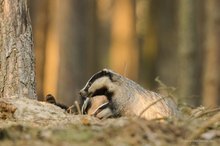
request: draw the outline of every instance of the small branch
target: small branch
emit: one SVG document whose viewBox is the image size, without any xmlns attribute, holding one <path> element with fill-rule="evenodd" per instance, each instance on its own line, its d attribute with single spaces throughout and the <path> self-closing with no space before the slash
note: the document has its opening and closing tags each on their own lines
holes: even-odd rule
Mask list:
<svg viewBox="0 0 220 146">
<path fill-rule="evenodd" d="M 213 109 L 212 109 L 202 112 L 199 114 L 194 116 L 194 118 L 199 118 L 208 114 L 218 112 L 220 111 L 220 108 L 215 108 Z"/>
<path fill-rule="evenodd" d="M 82 114 L 81 109 L 80 111 L 80 107 L 79 104 L 76 100 L 75 103 L 77 110 L 79 114 Z"/>
<path fill-rule="evenodd" d="M 196 130 L 187 138 L 185 139 L 188 141 L 190 141 L 184 145 L 186 146 L 190 146 L 193 141 L 197 138 L 200 137 L 201 134 L 209 127 L 215 123 L 220 121 L 220 113 L 217 114 L 212 117 L 207 121 L 203 122 L 199 128 L 198 129 L 194 129 Z"/>
<path fill-rule="evenodd" d="M 158 99 L 150 104 L 140 113 L 139 117 L 141 117 L 144 113 L 145 112 L 152 106 L 158 102 L 164 99 L 165 97 L 166 99 L 165 95 L 164 97 L 162 97 Z"/>
<path fill-rule="evenodd" d="M 175 102 L 174 98 L 175 100 L 176 98 L 173 94 L 173 92 L 177 89 L 173 87 L 169 87 L 158 78 L 160 77 L 156 77 L 155 81 L 161 86 L 159 88 L 163 90 L 167 91 L 168 96 L 171 97 Z"/>
<path fill-rule="evenodd" d="M 67 108 L 67 112 L 71 114 L 73 113 L 72 110 L 72 109 L 75 105 L 74 104 L 72 105 Z"/>
</svg>

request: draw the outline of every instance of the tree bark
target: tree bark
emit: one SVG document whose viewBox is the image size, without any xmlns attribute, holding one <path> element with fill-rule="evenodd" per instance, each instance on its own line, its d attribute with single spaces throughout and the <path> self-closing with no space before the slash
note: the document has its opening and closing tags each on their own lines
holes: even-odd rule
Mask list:
<svg viewBox="0 0 220 146">
<path fill-rule="evenodd" d="M 34 63 L 34 59 L 32 47 L 33 47 L 32 34 L 32 29 L 31 27 L 29 13 L 27 5 L 27 0 L 1 0 L 0 3 L 0 97 L 12 97 L 10 96 L 26 97 L 36 99 L 35 88 L 35 80 Z"/>
<path fill-rule="evenodd" d="M 209 1 L 205 1 L 206 24 L 205 29 L 205 37 L 204 60 L 203 81 L 203 88 L 202 93 L 203 101 L 203 105 L 213 107 L 217 107 L 218 104 L 219 90 L 220 85 L 219 80 L 220 62 L 219 64 L 220 58 L 219 60 L 220 54 L 219 48 L 220 46 L 219 39 L 220 35 L 219 20 L 220 22 L 219 9 L 219 4 L 220 4 L 218 0 L 207 0 Z"/>
</svg>

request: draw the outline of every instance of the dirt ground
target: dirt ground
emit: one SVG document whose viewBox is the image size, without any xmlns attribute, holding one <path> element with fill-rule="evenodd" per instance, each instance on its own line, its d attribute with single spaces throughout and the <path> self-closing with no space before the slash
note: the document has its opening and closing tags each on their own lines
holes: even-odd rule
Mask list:
<svg viewBox="0 0 220 146">
<path fill-rule="evenodd" d="M 14 98 L 0 99 L 0 145 L 5 146 L 29 146 L 27 145 L 36 146 L 42 145 L 47 146 L 92 146 L 90 145 L 101 146 L 105 145 L 110 146 L 170 146 L 174 145 L 185 146 L 193 145 L 210 146 L 218 146 L 220 142 L 220 114 L 219 109 L 205 109 L 201 107 L 194 109 L 186 107 L 180 109 L 185 112 L 179 119 L 175 119 L 155 120 L 149 121 L 135 117 L 124 117 L 113 119 L 106 119 L 100 120 L 96 118 L 88 116 L 68 114 L 63 110 L 53 105 L 24 98 L 25 99 L 19 99 L 12 97 Z"/>
</svg>

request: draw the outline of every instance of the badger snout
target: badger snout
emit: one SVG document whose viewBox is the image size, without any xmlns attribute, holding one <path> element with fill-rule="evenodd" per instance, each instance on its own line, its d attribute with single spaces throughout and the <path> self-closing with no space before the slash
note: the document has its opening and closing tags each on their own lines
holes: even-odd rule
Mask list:
<svg viewBox="0 0 220 146">
<path fill-rule="evenodd" d="M 87 92 L 83 89 L 82 90 L 81 89 L 79 93 L 81 97 L 86 97 L 87 96 Z"/>
<path fill-rule="evenodd" d="M 82 109 L 82 113 L 85 114 L 86 114 L 97 117 L 101 119 L 111 117 L 109 116 L 113 116 L 113 113 L 110 107 L 110 104 L 106 96 L 104 95 L 99 95 L 95 96 L 91 97 L 93 98 L 89 98 L 87 97 L 83 104 Z"/>
</svg>

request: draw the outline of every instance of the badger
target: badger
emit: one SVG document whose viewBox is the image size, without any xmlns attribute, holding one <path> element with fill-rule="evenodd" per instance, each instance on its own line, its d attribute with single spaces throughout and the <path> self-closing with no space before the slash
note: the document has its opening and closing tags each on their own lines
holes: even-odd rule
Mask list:
<svg viewBox="0 0 220 146">
<path fill-rule="evenodd" d="M 86 84 L 80 91 L 80 96 L 83 102 L 82 110 L 83 114 L 88 114 L 96 116 L 99 118 L 104 118 L 122 116 L 135 116 L 143 118 L 148 120 L 164 118 L 168 117 L 177 116 L 178 114 L 178 110 L 176 105 L 173 100 L 169 98 L 165 98 L 159 94 L 145 89 L 138 84 L 131 80 L 109 69 L 104 69 L 94 74 L 91 78 L 90 78 Z"/>
</svg>

